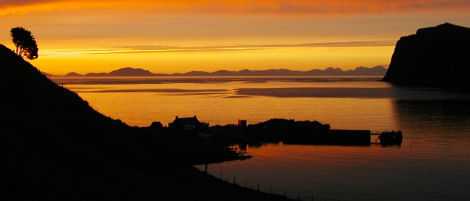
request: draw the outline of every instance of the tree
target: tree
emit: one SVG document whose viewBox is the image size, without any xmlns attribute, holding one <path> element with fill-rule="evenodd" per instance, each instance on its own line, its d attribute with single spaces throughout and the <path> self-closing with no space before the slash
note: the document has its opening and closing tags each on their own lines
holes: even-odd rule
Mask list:
<svg viewBox="0 0 470 201">
<path fill-rule="evenodd" d="M 15 53 L 22 57 L 25 57 L 31 60 L 39 58 L 38 57 L 38 49 L 36 41 L 31 32 L 27 30 L 22 27 L 11 28 L 11 34 L 12 40 L 16 47 L 16 49 Z"/>
</svg>

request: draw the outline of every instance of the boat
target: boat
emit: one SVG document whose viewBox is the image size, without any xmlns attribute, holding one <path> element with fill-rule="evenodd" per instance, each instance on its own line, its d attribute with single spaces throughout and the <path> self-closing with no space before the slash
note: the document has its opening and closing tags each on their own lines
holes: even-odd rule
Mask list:
<svg viewBox="0 0 470 201">
<path fill-rule="evenodd" d="M 391 145 L 401 145 L 403 140 L 403 135 L 401 131 L 385 131 L 380 134 L 378 138 L 380 140 L 380 144 L 384 146 Z"/>
</svg>

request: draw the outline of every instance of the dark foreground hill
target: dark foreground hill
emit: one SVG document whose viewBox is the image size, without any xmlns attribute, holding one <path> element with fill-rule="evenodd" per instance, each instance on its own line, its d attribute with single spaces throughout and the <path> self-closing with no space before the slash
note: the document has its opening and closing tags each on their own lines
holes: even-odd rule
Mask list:
<svg viewBox="0 0 470 201">
<path fill-rule="evenodd" d="M 204 159 L 199 157 L 210 155 L 210 152 L 199 151 L 209 147 L 196 139 L 187 141 L 166 136 L 162 133 L 149 133 L 140 128 L 132 128 L 118 120 L 111 119 L 95 111 L 76 94 L 51 82 L 34 67 L 0 44 L 0 88 L 1 92 L 0 105 L 0 133 L 2 174 L 0 182 L 2 187 L 1 200 L 127 200 L 284 200 L 279 196 L 268 195 L 245 189 L 226 183 L 201 173 L 190 165 Z"/>
<path fill-rule="evenodd" d="M 385 81 L 401 85 L 463 88 L 470 86 L 470 79 L 467 78 L 470 71 L 470 61 L 468 55 L 470 47 L 470 28 L 458 26 L 447 23 L 434 27 L 419 29 L 416 34 L 404 37 L 397 42 L 390 66 L 384 78 Z"/>
</svg>

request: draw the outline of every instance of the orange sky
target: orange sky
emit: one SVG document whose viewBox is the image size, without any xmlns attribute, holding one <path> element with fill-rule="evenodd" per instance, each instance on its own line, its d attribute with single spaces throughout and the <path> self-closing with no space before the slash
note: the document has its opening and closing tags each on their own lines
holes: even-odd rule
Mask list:
<svg viewBox="0 0 470 201">
<path fill-rule="evenodd" d="M 108 71 L 127 66 L 140 67 L 159 73 L 183 72 L 193 70 L 214 71 L 220 69 L 237 70 L 247 68 L 251 69 L 284 68 L 303 70 L 332 66 L 346 69 L 363 66 L 388 65 L 394 46 L 400 36 L 414 33 L 419 28 L 449 22 L 470 27 L 470 1 L 466 0 L 310 0 L 259 0 L 255 1 L 235 0 L 132 0 L 103 1 L 97 0 L 0 0 L 0 43 L 12 47 L 9 36 L 9 30 L 13 27 L 22 26 L 32 31 L 37 39 L 40 50 L 40 58 L 32 62 L 41 70 L 56 74 L 63 74 L 73 71 L 82 73 Z"/>
</svg>

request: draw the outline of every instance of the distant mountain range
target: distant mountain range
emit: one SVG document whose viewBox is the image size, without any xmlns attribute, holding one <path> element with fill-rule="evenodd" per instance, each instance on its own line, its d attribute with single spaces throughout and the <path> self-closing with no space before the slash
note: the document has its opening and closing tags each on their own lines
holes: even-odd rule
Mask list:
<svg viewBox="0 0 470 201">
<path fill-rule="evenodd" d="M 108 73 L 88 73 L 83 75 L 73 72 L 67 74 L 64 76 L 91 76 L 89 77 L 98 76 L 296 76 L 319 75 L 374 75 L 381 76 L 385 75 L 387 69 L 382 66 L 377 66 L 369 68 L 365 67 L 358 67 L 352 70 L 343 70 L 339 68 L 334 68 L 330 67 L 322 70 L 318 69 L 311 70 L 307 71 L 297 71 L 286 69 L 253 70 L 243 69 L 245 70 L 235 71 L 221 70 L 213 72 L 197 71 L 192 71 L 185 73 L 163 74 L 156 74 L 144 69 L 140 68 L 135 68 L 127 67 L 112 71 Z"/>
</svg>

